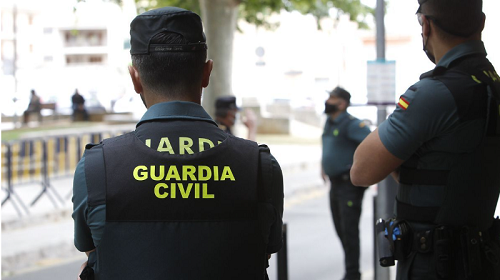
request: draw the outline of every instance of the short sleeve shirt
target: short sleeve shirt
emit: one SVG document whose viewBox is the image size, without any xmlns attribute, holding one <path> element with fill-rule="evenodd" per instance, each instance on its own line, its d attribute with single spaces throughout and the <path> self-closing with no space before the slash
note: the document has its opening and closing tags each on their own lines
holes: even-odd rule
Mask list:
<svg viewBox="0 0 500 280">
<path fill-rule="evenodd" d="M 357 147 L 371 131 L 361 120 L 355 118 L 346 112 L 344 112 L 334 119 L 328 118 L 325 124 L 322 139 L 323 150 L 322 155 L 322 166 L 324 171 L 328 176 L 332 177 L 340 175 L 349 171 L 353 162 L 353 155 Z"/>
</svg>

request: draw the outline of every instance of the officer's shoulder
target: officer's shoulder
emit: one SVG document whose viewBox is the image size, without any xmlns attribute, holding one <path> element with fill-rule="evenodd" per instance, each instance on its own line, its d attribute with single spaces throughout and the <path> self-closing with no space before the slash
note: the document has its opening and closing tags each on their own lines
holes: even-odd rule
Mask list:
<svg viewBox="0 0 500 280">
<path fill-rule="evenodd" d="M 131 134 L 134 132 L 130 132 L 121 135 L 109 138 L 103 140 L 99 143 L 90 143 L 86 144 L 85 148 L 86 150 L 95 149 L 102 149 L 103 146 L 107 144 L 110 144 L 114 142 L 119 140 L 124 139 L 127 137 L 130 137 L 130 133 Z"/>
<path fill-rule="evenodd" d="M 414 84 L 409 87 L 403 95 L 403 97 L 409 99 L 408 101 L 415 99 L 425 100 L 427 102 L 434 101 L 438 100 L 446 95 L 449 91 L 447 87 L 440 81 L 436 79 L 431 78 L 427 78 L 421 80 Z"/>
<path fill-rule="evenodd" d="M 354 128 L 362 128 L 366 126 L 366 124 L 364 120 L 361 120 L 351 115 L 349 115 L 349 127 Z"/>
</svg>

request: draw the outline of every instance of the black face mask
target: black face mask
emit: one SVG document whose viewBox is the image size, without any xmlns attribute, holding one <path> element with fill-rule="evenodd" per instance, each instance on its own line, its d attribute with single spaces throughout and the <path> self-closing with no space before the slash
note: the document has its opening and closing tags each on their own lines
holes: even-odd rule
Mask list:
<svg viewBox="0 0 500 280">
<path fill-rule="evenodd" d="M 335 113 L 339 111 L 338 105 L 337 104 L 333 104 L 325 103 L 325 114 L 331 114 Z"/>
<path fill-rule="evenodd" d="M 430 52 L 426 47 L 428 40 L 424 44 L 424 38 L 422 33 L 421 36 L 422 34 L 423 50 L 424 51 L 428 58 L 432 63 L 436 64 L 435 61 L 435 56 L 431 53 Z"/>
</svg>

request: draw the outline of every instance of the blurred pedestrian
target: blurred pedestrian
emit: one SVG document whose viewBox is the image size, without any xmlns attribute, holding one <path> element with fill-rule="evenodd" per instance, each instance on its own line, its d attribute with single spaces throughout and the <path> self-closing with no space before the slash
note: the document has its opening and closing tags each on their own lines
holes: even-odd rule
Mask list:
<svg viewBox="0 0 500 280">
<path fill-rule="evenodd" d="M 27 110 L 24 111 L 23 118 L 23 124 L 27 124 L 29 119 L 29 115 L 33 113 L 37 114 L 39 123 L 43 122 L 42 121 L 41 108 L 41 100 L 39 96 L 36 93 L 34 89 L 31 90 L 31 95 L 29 104 Z"/>
<path fill-rule="evenodd" d="M 85 107 L 85 100 L 83 96 L 79 93 L 78 89 L 74 89 L 76 90 L 72 96 L 72 107 L 73 111 L 72 118 L 73 121 L 76 121 L 77 117 L 77 115 L 82 115 L 84 121 L 88 121 L 89 119 L 89 115 Z"/>
<path fill-rule="evenodd" d="M 359 222 L 362 209 L 362 204 L 365 188 L 359 188 L 352 185 L 349 174 L 355 149 L 371 131 L 364 122 L 350 115 L 347 110 L 350 104 L 351 93 L 340 87 L 336 87 L 331 91 L 325 105 L 325 113 L 327 117 L 322 138 L 322 177 L 325 182 L 329 181 L 331 186 L 330 191 L 330 207 L 335 229 L 340 240 L 344 251 L 344 257 L 345 275 L 343 280 L 361 280 L 361 275 L 359 268 L 360 249 L 359 232 Z"/>
<path fill-rule="evenodd" d="M 227 133 L 233 135 L 233 131 L 232 130 L 236 122 L 237 116 L 239 109 L 236 104 L 236 97 L 232 96 L 225 96 L 217 98 L 215 105 L 216 113 L 216 120 L 219 125 L 219 127 Z M 249 109 L 244 110 L 244 115 L 242 119 L 243 123 L 247 128 L 248 132 L 246 139 L 250 140 L 255 141 L 257 132 L 257 120 L 255 115 L 253 111 Z"/>
<path fill-rule="evenodd" d="M 395 217 L 385 225 L 391 233 L 387 238 L 397 263 L 397 280 L 416 279 L 436 280 L 441 279 L 500 279 L 500 220 L 493 218 L 500 190 L 500 78 L 488 59 L 481 35 L 485 22 L 481 0 L 419 0 L 416 22 L 421 26 L 423 48 L 426 55 L 436 67 L 420 76 L 420 81 L 410 86 L 400 98 L 395 111 L 372 133 L 361 144 L 356 151 L 351 176 L 356 185 L 365 186 L 377 183 L 391 173 L 399 182 L 395 206 Z"/>
</svg>

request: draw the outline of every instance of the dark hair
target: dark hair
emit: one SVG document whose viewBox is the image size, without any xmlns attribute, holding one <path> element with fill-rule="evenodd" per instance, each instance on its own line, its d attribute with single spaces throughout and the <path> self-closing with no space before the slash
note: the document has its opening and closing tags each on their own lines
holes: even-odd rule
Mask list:
<svg viewBox="0 0 500 280">
<path fill-rule="evenodd" d="M 447 35 L 450 35 L 458 37 L 469 37 L 480 31 L 484 14 L 482 12 L 482 0 L 430 0 L 422 4 L 422 13 L 434 22 L 437 27 Z"/>
<path fill-rule="evenodd" d="M 138 70 L 143 86 L 154 93 L 164 95 L 168 94 L 170 98 L 180 97 L 175 95 L 185 94 L 194 90 L 201 84 L 203 69 L 207 56 L 206 50 L 202 51 L 190 52 L 152 52 L 146 55 L 132 55 L 132 63 Z M 187 44 L 190 43 L 179 34 L 170 32 L 162 32 L 155 35 L 151 40 L 150 44 Z"/>
</svg>

